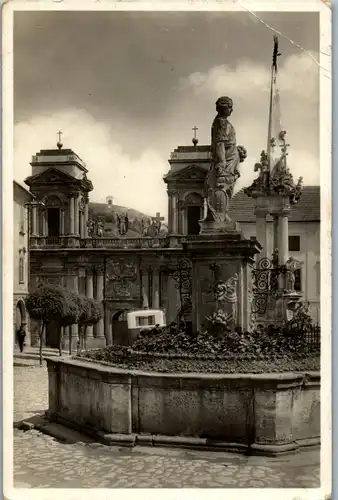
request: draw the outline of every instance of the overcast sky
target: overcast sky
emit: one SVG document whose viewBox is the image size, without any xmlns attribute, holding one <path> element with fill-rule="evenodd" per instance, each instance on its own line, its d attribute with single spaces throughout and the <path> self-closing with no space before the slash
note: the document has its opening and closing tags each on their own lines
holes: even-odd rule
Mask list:
<svg viewBox="0 0 338 500">
<path fill-rule="evenodd" d="M 215 100 L 223 94 L 234 99 L 234 110 L 230 120 L 236 128 L 238 144 L 243 144 L 248 149 L 248 158 L 241 166 L 242 175 L 236 188 L 248 185 L 254 177 L 253 167 L 266 143 L 271 56 L 274 34 L 248 13 L 120 12 L 55 12 L 15 12 L 14 38 L 15 178 L 20 182 L 31 173 L 30 161 L 33 154 L 43 148 L 54 148 L 57 140 L 56 131 L 62 129 L 64 147 L 71 148 L 85 161 L 94 186 L 91 201 L 105 201 L 106 196 L 113 195 L 116 202 L 151 214 L 160 211 L 166 215 L 167 209 L 166 189 L 161 177 L 169 170 L 169 154 L 179 145 L 191 145 L 192 126 L 197 126 L 200 144 L 210 144 L 210 127 L 215 114 Z M 284 39 L 280 38 L 279 76 L 283 122 L 291 146 L 289 164 L 295 177 L 302 175 L 306 184 L 319 184 L 319 71 L 312 58 Z M 318 59 L 319 37 L 318 13 L 258 13 L 262 19 L 305 49 Z"/>
</svg>

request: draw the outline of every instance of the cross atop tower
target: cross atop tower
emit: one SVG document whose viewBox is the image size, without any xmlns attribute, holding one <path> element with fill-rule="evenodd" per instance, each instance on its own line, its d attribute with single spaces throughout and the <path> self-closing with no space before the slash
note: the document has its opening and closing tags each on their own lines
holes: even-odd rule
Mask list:
<svg viewBox="0 0 338 500">
<path fill-rule="evenodd" d="M 61 142 L 61 136 L 63 132 L 60 129 L 57 133 L 57 134 L 59 138 L 57 145 L 58 148 L 61 149 L 63 145 Z"/>
<path fill-rule="evenodd" d="M 195 147 L 196 145 L 197 147 L 198 141 L 196 133 L 198 129 L 195 125 L 192 129 L 194 132 L 194 136 L 192 140 L 192 141 Z"/>
</svg>

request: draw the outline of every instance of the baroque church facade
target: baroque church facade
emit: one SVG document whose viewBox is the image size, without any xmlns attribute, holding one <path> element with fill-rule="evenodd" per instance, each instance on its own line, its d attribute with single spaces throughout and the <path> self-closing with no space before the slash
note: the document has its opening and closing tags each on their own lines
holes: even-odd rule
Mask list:
<svg viewBox="0 0 338 500">
<path fill-rule="evenodd" d="M 30 260 L 30 287 L 32 291 L 42 283 L 53 283 L 70 289 L 102 302 L 104 310 L 104 318 L 87 332 L 87 345 L 92 348 L 114 343 L 114 335 L 118 333 L 119 323 L 127 311 L 144 307 L 161 308 L 165 311 L 167 323 L 184 319 L 188 328 L 199 329 L 203 322 L 203 317 L 192 310 L 192 298 L 194 275 L 192 261 L 208 252 L 222 254 L 223 242 L 210 243 L 202 249 L 191 247 L 199 232 L 199 220 L 203 217 L 205 177 L 211 163 L 210 146 L 193 146 L 177 147 L 169 159 L 170 169 L 164 180 L 167 186 L 168 198 L 168 232 L 152 236 L 128 237 L 128 232 L 122 236 L 111 238 L 88 233 L 90 208 L 89 197 L 93 187 L 87 176 L 88 171 L 83 161 L 71 149 L 64 149 L 58 143 L 58 149 L 42 150 L 34 156 L 31 163 L 33 173 L 25 181 L 37 202 L 31 209 Z M 49 324 L 46 336 L 46 345 L 56 346 L 59 333 L 56 325 Z M 253 254 L 258 251 L 254 243 L 249 239 L 243 249 L 247 263 L 253 263 Z M 240 323 L 243 328 L 249 327 L 249 304 L 242 304 L 240 308 Z M 73 325 L 71 332 L 64 330 L 65 344 L 70 337 L 77 339 L 77 325 Z M 32 320 L 30 325 L 32 344 L 38 340 L 37 327 Z M 209 268 L 206 272 L 211 280 L 212 274 Z"/>
<path fill-rule="evenodd" d="M 36 202 L 30 209 L 30 290 L 34 291 L 41 283 L 57 284 L 95 299 L 102 303 L 105 315 L 97 325 L 87 328 L 87 347 L 99 347 L 112 344 L 120 334 L 120 322 L 128 311 L 145 307 L 160 308 L 165 311 L 167 324 L 184 319 L 188 329 L 197 330 L 203 326 L 205 316 L 212 314 L 215 298 L 210 292 L 210 286 L 221 279 L 216 274 L 217 267 L 222 267 L 226 275 L 222 277 L 235 285 L 236 309 L 236 325 L 245 329 L 249 328 L 251 317 L 250 294 L 241 292 L 251 287 L 252 266 L 261 248 L 255 237 L 255 222 L 251 215 L 244 217 L 236 207 L 236 199 L 245 196 L 245 207 L 253 201 L 242 193 L 235 194 L 230 212 L 231 218 L 243 224 L 242 235 L 229 235 L 226 240 L 215 237 L 200 238 L 200 222 L 205 212 L 205 180 L 211 164 L 210 146 L 180 146 L 171 153 L 169 161 L 170 168 L 163 180 L 166 184 L 168 196 L 168 228 L 155 234 L 143 235 L 128 230 L 117 236 L 107 237 L 104 230 L 92 230 L 95 221 L 95 204 L 90 204 L 90 193 L 93 189 L 86 166 L 79 156 L 70 149 L 64 149 L 59 142 L 57 149 L 42 150 L 31 159 L 32 175 L 25 180 Z M 45 342 L 50 347 L 58 346 L 59 333 L 56 325 L 48 324 Z M 62 332 L 66 348 L 70 337 L 76 344 L 77 334 L 77 324 Z M 31 321 L 30 330 L 32 346 L 38 342 L 38 326 Z M 302 271 L 302 287 L 309 282 L 309 276 Z M 318 308 L 315 313 L 318 319 L 319 291 L 313 301 Z M 311 265 L 319 263 L 319 256 L 315 256 Z M 218 265 L 226 256 L 226 265 Z M 105 220 L 101 218 L 100 224 L 105 225 Z M 294 212 L 300 209 L 296 204 Z"/>
</svg>

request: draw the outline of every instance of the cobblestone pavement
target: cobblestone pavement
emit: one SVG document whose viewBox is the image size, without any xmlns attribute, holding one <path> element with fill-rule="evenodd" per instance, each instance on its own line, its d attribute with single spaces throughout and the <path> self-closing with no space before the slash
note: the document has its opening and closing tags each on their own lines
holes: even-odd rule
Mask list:
<svg viewBox="0 0 338 500">
<path fill-rule="evenodd" d="M 77 442 L 73 444 L 63 443 L 35 430 L 23 431 L 14 428 L 14 486 L 18 488 L 38 487 L 53 488 L 157 488 L 279 488 L 311 488 L 320 486 L 318 450 L 300 452 L 294 455 L 275 458 L 257 457 L 247 457 L 232 453 L 197 451 L 163 448 L 137 447 L 132 449 L 109 447 L 94 442 Z M 43 413 L 47 406 L 47 371 L 45 367 L 16 367 L 14 371 L 15 383 L 14 419 L 16 422 Z"/>
</svg>

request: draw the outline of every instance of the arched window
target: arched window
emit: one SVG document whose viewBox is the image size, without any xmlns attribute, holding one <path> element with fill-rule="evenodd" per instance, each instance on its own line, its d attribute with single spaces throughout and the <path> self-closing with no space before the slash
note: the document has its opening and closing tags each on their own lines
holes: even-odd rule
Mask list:
<svg viewBox="0 0 338 500">
<path fill-rule="evenodd" d="M 48 237 L 56 237 L 60 236 L 60 217 L 61 201 L 58 196 L 52 195 L 46 199 L 45 205 L 47 212 Z"/>
<path fill-rule="evenodd" d="M 203 198 L 200 194 L 196 193 L 190 193 L 185 196 L 184 202 L 186 209 L 186 230 L 188 235 L 196 235 L 200 233 L 200 227 L 199 222 L 203 216 L 203 212 L 204 202 Z"/>
</svg>

